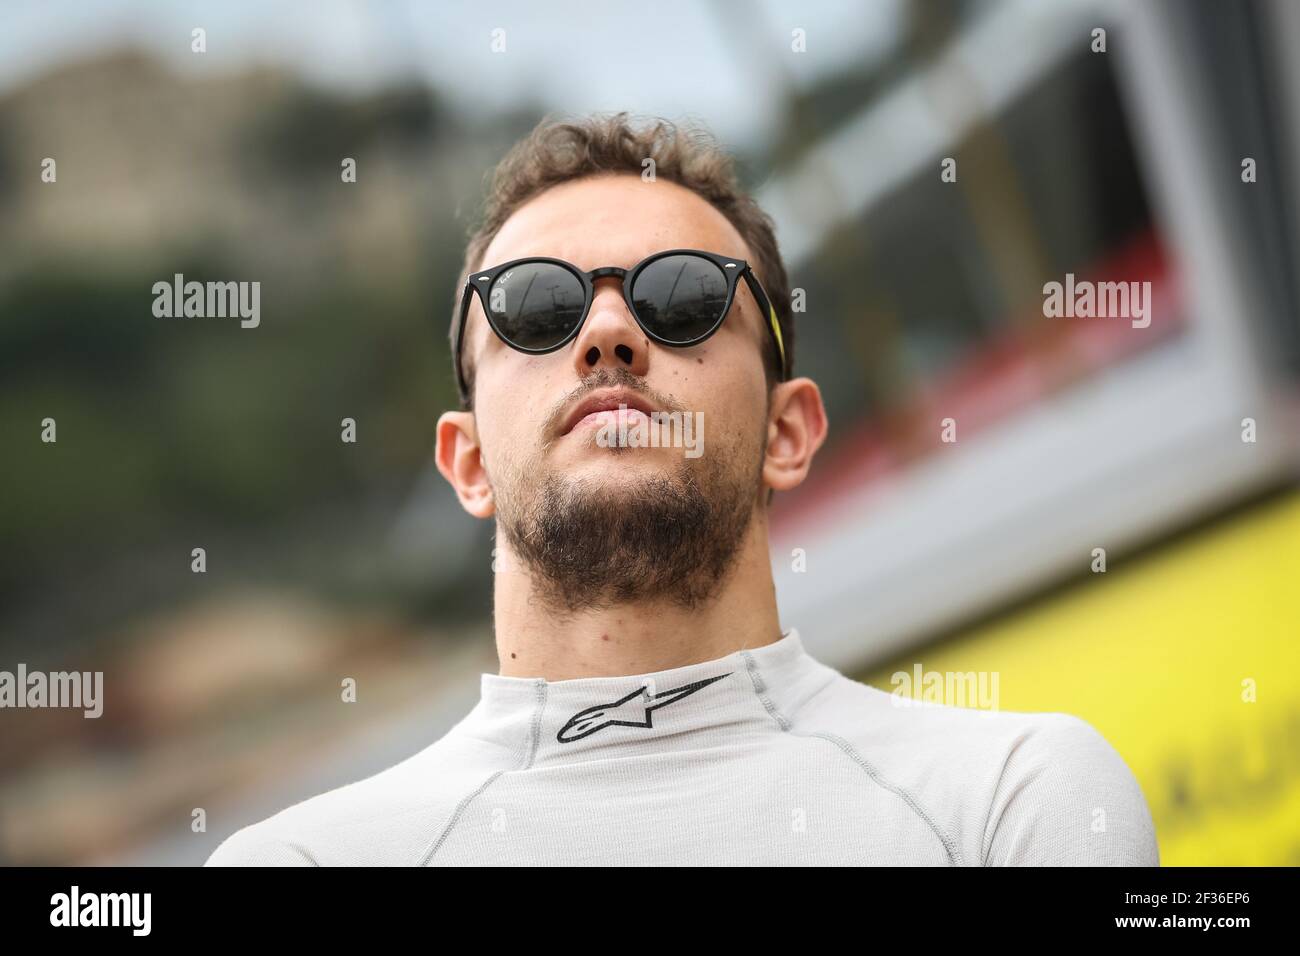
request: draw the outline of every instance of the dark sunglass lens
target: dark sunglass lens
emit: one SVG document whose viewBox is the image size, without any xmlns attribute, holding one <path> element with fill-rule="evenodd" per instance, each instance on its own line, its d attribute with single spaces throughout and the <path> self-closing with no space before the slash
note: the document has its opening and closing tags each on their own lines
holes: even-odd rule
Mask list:
<svg viewBox="0 0 1300 956">
<path fill-rule="evenodd" d="M 520 348 L 537 350 L 555 347 L 571 333 L 580 320 L 585 300 L 584 286 L 572 272 L 553 263 L 536 262 L 519 264 L 503 273 L 493 282 L 488 294 L 489 308 L 494 324 L 506 339 Z"/>
<path fill-rule="evenodd" d="M 720 320 L 727 299 L 728 281 L 721 268 L 711 261 L 702 257 L 689 255 L 674 255 L 655 260 L 641 271 L 634 282 L 632 297 L 637 312 L 647 327 L 664 340 L 676 343 L 689 343 L 708 333 Z"/>
</svg>

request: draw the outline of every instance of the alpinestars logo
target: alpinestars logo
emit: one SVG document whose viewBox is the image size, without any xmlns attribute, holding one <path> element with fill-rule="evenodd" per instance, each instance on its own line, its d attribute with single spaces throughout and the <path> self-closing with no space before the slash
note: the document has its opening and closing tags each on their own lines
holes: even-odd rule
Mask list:
<svg viewBox="0 0 1300 956">
<path fill-rule="evenodd" d="M 650 696 L 645 686 L 638 688 L 620 700 L 587 708 L 573 715 L 559 732 L 556 739 L 561 743 L 573 742 L 610 726 L 649 728 L 653 727 L 652 716 L 654 711 L 680 700 L 729 675 L 729 673 L 685 685 Z"/>
</svg>

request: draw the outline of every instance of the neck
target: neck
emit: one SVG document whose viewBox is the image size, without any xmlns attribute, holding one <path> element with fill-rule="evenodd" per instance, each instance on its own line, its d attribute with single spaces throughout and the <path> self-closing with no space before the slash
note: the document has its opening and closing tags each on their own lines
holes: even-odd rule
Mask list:
<svg viewBox="0 0 1300 956">
<path fill-rule="evenodd" d="M 702 605 L 688 609 L 664 599 L 650 599 L 557 615 L 536 597 L 532 572 L 518 560 L 501 534 L 497 538 L 500 569 L 494 579 L 494 622 L 501 677 L 540 677 L 551 681 L 590 677 L 635 675 L 713 660 L 746 648 L 762 646 L 780 640 L 781 634 L 770 561 L 765 508 L 757 509 L 734 562 L 714 596 Z"/>
</svg>

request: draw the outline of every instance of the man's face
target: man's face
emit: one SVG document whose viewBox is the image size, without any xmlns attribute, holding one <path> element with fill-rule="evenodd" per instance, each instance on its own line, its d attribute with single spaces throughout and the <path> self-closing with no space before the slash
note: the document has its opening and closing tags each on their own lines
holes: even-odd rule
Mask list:
<svg viewBox="0 0 1300 956">
<path fill-rule="evenodd" d="M 705 598 L 724 574 L 762 495 L 762 462 L 767 437 L 768 388 L 764 365 L 764 328 L 757 304 L 743 281 L 723 326 L 705 342 L 685 349 L 662 346 L 647 339 L 623 300 L 620 279 L 597 279 L 592 307 L 576 339 L 553 353 L 531 356 L 510 348 L 491 331 L 476 297 L 467 321 L 464 360 L 472 375 L 477 437 L 499 524 L 515 550 L 571 609 L 671 592 L 688 604 Z M 487 249 L 481 267 L 533 255 L 562 258 L 587 271 L 604 266 L 629 268 L 652 253 L 671 248 L 696 248 L 748 260 L 751 252 L 726 217 L 690 190 L 665 180 L 649 183 L 634 175 L 609 175 L 568 182 L 535 197 L 511 216 Z M 605 447 L 597 440 L 608 417 L 580 414 L 583 402 L 602 397 L 703 420 L 702 453 L 690 458 L 683 447 Z"/>
</svg>

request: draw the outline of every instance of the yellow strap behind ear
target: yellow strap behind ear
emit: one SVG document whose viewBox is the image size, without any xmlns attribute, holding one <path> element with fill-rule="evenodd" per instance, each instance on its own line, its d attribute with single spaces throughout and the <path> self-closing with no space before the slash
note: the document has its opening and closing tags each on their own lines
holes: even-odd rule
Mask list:
<svg viewBox="0 0 1300 956">
<path fill-rule="evenodd" d="M 784 343 L 778 319 L 777 318 L 774 307 L 769 300 L 769 319 L 778 345 L 780 356 L 782 375 L 783 378 L 787 368 L 786 364 Z"/>
</svg>

